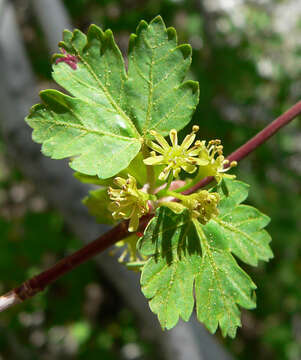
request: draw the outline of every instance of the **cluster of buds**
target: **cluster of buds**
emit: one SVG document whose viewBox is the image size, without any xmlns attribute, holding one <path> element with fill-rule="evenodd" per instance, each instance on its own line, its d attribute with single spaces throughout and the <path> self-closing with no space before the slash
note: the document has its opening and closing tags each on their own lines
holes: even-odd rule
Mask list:
<svg viewBox="0 0 301 360">
<path fill-rule="evenodd" d="M 144 163 L 147 165 L 167 165 L 159 175 L 159 180 L 166 180 L 171 172 L 172 172 L 173 177 L 177 177 L 182 169 L 188 173 L 193 173 L 197 170 L 197 166 L 199 166 L 199 171 L 204 177 L 209 176 L 215 177 L 216 181 L 220 182 L 223 177 L 227 177 L 234 178 L 234 175 L 224 174 L 230 169 L 238 164 L 234 161 L 230 162 L 223 155 L 223 147 L 220 140 L 211 140 L 206 146 L 206 141 L 196 141 L 192 147 L 199 127 L 195 125 L 192 129 L 192 133 L 186 136 L 181 145 L 178 144 L 178 138 L 176 129 L 172 129 L 169 134 L 171 145 L 171 147 L 162 135 L 152 130 L 150 134 L 154 136 L 156 142 L 150 141 L 147 145 L 153 150 L 148 158 L 144 159 Z"/>
<path fill-rule="evenodd" d="M 202 224 L 206 224 L 211 218 L 218 216 L 218 204 L 220 200 L 220 197 L 218 193 L 212 192 L 211 193 L 206 190 L 203 190 L 196 193 L 190 195 L 183 201 L 183 205 L 190 210 L 192 218 L 197 218 Z"/>
<path fill-rule="evenodd" d="M 198 221 L 204 225 L 208 222 L 214 217 L 218 216 L 218 206 L 220 199 L 220 194 L 213 192 L 209 192 L 206 190 L 202 190 L 187 196 L 183 195 L 181 197 L 182 202 L 172 202 L 162 201 L 160 204 L 167 207 L 177 214 L 182 213 L 186 209 L 190 211 L 191 218 L 198 219 Z"/>
<path fill-rule="evenodd" d="M 141 217 L 149 212 L 149 208 L 148 203 L 149 195 L 143 191 L 137 189 L 136 179 L 130 175 L 128 175 L 128 179 L 124 179 L 120 177 L 115 178 L 114 183 L 121 189 L 114 189 L 111 187 L 109 187 L 108 192 L 109 196 L 112 201 L 109 206 L 109 210 L 112 211 L 112 215 L 114 219 L 130 219 L 128 228 L 129 232 L 133 232 L 137 230 L 139 224 L 139 220 Z"/>
<path fill-rule="evenodd" d="M 196 144 L 192 147 L 191 146 L 195 139 L 196 133 L 199 129 L 199 127 L 195 125 L 192 129 L 192 133 L 186 136 L 181 145 L 178 144 L 178 138 L 176 129 L 172 129 L 169 134 L 171 145 L 171 147 L 162 135 L 152 130 L 150 133 L 156 139 L 157 143 L 150 141 L 148 145 L 153 151 L 151 151 L 151 156 L 145 159 L 144 162 L 147 165 L 167 165 L 159 175 L 159 180 L 166 180 L 172 171 L 173 177 L 177 177 L 182 168 L 186 173 L 194 173 L 197 169 L 197 165 L 202 165 L 202 160 L 198 157 L 200 146 Z M 156 152 L 161 154 L 157 156 Z"/>
<path fill-rule="evenodd" d="M 233 160 L 230 164 L 229 160 L 225 159 L 223 155 L 223 147 L 220 140 L 216 139 L 217 140 L 212 140 L 208 142 L 208 145 L 206 145 L 206 141 L 197 141 L 196 143 L 199 147 L 199 156 L 203 161 L 203 165 L 200 170 L 204 176 L 213 176 L 219 184 L 223 177 L 234 178 L 236 177 L 233 175 L 225 174 L 230 168 L 237 166 L 237 162 Z"/>
</svg>

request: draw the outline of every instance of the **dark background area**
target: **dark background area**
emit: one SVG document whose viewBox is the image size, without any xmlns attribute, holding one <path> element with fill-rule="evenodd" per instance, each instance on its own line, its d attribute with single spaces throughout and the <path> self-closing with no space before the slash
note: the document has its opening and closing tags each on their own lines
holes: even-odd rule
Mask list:
<svg viewBox="0 0 301 360">
<path fill-rule="evenodd" d="M 200 1 L 178 0 L 148 1 L 136 0 L 64 0 L 75 27 L 85 31 L 91 23 L 112 29 L 122 52 L 126 56 L 128 38 L 142 18 L 148 21 L 160 13 L 168 26 L 177 28 L 179 43 L 191 43 L 193 50 L 193 60 L 189 77 L 200 82 L 200 102 L 192 123 L 200 125 L 200 137 L 204 139 L 221 138 L 227 155 L 301 98 L 301 3 L 297 0 L 214 0 Z M 242 326 L 235 340 L 223 339 L 217 334 L 223 345 L 238 359 L 256 359 L 297 360 L 301 358 L 301 235 L 301 198 L 301 122 L 298 118 L 241 163 L 235 171 L 238 178 L 252 185 L 248 202 L 273 218 L 268 230 L 273 237 L 272 248 L 276 257 L 267 264 L 261 262 L 257 268 L 243 266 L 257 284 L 257 310 L 242 312 Z M 0 315 L 0 359 L 145 359 L 156 358 L 151 344 L 142 339 L 133 312 L 127 307 L 106 278 L 100 275 L 93 261 L 83 265 L 57 282 L 46 291 L 27 302 Z M 24 177 L 7 156 L 5 145 L 0 136 L 0 288 L 3 293 L 82 245 L 67 229 L 61 214 L 52 209 L 30 181 Z M 51 82 L 51 62 L 44 35 L 29 0 L 14 1 L 18 21 L 26 48 L 41 88 L 54 86 Z"/>
</svg>

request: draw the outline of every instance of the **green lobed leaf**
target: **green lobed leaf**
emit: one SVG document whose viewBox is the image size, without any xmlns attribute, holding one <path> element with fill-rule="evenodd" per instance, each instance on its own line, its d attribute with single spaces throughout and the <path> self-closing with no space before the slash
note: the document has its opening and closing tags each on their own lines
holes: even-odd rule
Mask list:
<svg viewBox="0 0 301 360">
<path fill-rule="evenodd" d="M 75 97 L 69 96 L 55 90 L 48 90 L 40 92 L 44 104 L 34 106 L 25 121 L 34 129 L 33 138 L 36 142 L 41 143 L 43 153 L 55 159 L 73 157 L 70 166 L 75 170 L 88 175 L 96 175 L 101 178 L 107 178 L 113 176 L 128 166 L 130 162 L 137 154 L 141 147 L 140 136 L 132 121 L 124 111 L 124 84 L 126 80 L 126 74 L 122 56 L 114 41 L 111 30 L 104 32 L 93 24 L 89 29 L 87 36 L 78 30 L 72 32 L 64 31 L 64 41 L 59 45 L 78 60 L 75 70 L 66 62 L 61 62 L 53 66 L 53 79 Z"/>
<path fill-rule="evenodd" d="M 180 316 L 187 321 L 194 303 L 192 290 L 194 285 L 196 303 L 197 317 L 212 333 L 220 326 L 223 336 L 235 337 L 237 327 L 241 325 L 239 306 L 249 309 L 256 307 L 253 291 L 256 287 L 250 278 L 239 266 L 231 253 L 235 254 L 242 260 L 252 265 L 256 265 L 259 260 L 267 260 L 273 256 L 269 246 L 270 236 L 263 228 L 268 224 L 269 218 L 253 207 L 240 204 L 247 198 L 249 186 L 241 181 L 225 179 L 226 192 L 220 185 L 213 190 L 220 192 L 219 216 L 210 220 L 206 225 L 202 225 L 195 219 L 191 220 L 188 210 L 176 213 L 164 206 L 158 209 L 155 216 L 146 229 L 143 237 L 139 242 L 138 246 L 142 254 L 150 257 L 142 270 L 141 281 L 142 291 L 150 301 L 150 306 L 153 312 L 157 314 L 163 328 L 172 328 L 177 322 Z"/>
<path fill-rule="evenodd" d="M 178 45 L 176 32 L 174 28 L 166 28 L 162 19 L 159 15 L 149 23 L 141 21 L 137 29 L 136 34 L 132 34 L 130 38 L 129 51 L 128 80 L 125 85 L 127 102 L 127 111 L 141 134 L 146 135 L 149 130 L 153 129 L 165 136 L 167 135 L 170 129 L 174 128 L 179 130 L 189 123 L 192 115 L 198 103 L 199 89 L 198 83 L 193 81 L 183 81 L 191 63 L 191 48 L 189 44 Z"/>
<path fill-rule="evenodd" d="M 91 25 L 86 36 L 80 31 L 64 31 L 64 39 L 59 45 L 67 53 L 54 55 L 53 79 L 73 96 L 66 95 L 56 90 L 45 90 L 40 93 L 43 104 L 35 105 L 26 120 L 33 129 L 33 140 L 42 144 L 42 152 L 54 159 L 71 158 L 70 165 L 74 170 L 83 174 L 106 179 L 114 176 L 127 168 L 132 160 L 136 157 L 149 130 L 154 129 L 166 136 L 171 128 L 182 129 L 190 120 L 198 101 L 198 83 L 191 81 L 182 82 L 191 62 L 191 49 L 189 45 L 177 45 L 176 33 L 173 28 L 166 29 L 162 17 L 156 17 L 149 25 L 143 20 L 138 27 L 137 34 L 131 35 L 129 50 L 129 70 L 127 75 L 121 53 L 115 43 L 112 32 L 108 29 L 104 32 L 95 25 Z"/>
<path fill-rule="evenodd" d="M 221 199 L 219 206 L 220 216 L 214 220 L 223 230 L 223 235 L 226 239 L 230 250 L 244 262 L 254 266 L 258 265 L 258 260 L 268 261 L 273 255 L 269 245 L 271 238 L 267 231 L 263 229 L 270 221 L 269 217 L 263 214 L 253 207 L 239 204 L 248 196 L 248 185 L 236 180 L 225 179 L 226 183 L 229 192 L 229 196 L 225 196 L 221 188 L 218 189 Z"/>
<path fill-rule="evenodd" d="M 196 305 L 198 318 L 211 332 L 215 332 L 219 324 L 224 336 L 228 335 L 234 338 L 237 326 L 240 326 L 240 314 L 238 305 L 249 309 L 255 307 L 255 303 L 252 297 L 252 292 L 256 287 L 250 278 L 238 265 L 228 249 L 226 241 L 220 228 L 216 223 L 210 222 L 204 226 L 196 221 L 192 221 L 187 210 L 180 214 L 176 214 L 166 207 L 161 207 L 146 229 L 144 236 L 139 242 L 138 247 L 143 256 L 151 256 L 142 269 L 141 280 L 142 292 L 150 300 L 149 304 L 152 311 L 157 314 L 162 327 L 169 329 L 176 325 L 180 316 L 186 322 L 191 314 L 194 303 L 193 286 L 195 287 Z"/>
</svg>

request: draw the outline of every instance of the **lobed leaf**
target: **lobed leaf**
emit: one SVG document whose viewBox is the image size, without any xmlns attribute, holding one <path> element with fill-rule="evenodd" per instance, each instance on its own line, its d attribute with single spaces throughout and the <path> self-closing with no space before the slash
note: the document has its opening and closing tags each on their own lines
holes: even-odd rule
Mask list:
<svg viewBox="0 0 301 360">
<path fill-rule="evenodd" d="M 270 221 L 269 217 L 263 214 L 253 207 L 245 205 L 238 205 L 248 196 L 248 185 L 239 181 L 226 179 L 226 183 L 229 191 L 228 197 L 224 195 L 221 189 L 218 190 L 221 196 L 221 200 L 219 206 L 220 216 L 214 220 L 223 230 L 223 235 L 226 239 L 230 250 L 244 262 L 254 266 L 258 265 L 258 260 L 268 261 L 273 255 L 269 245 L 271 238 L 269 234 L 263 229 Z"/>
<path fill-rule="evenodd" d="M 219 216 L 212 219 L 205 225 L 200 224 L 196 219 L 191 219 L 188 210 L 176 213 L 167 207 L 163 206 L 158 209 L 155 216 L 146 229 L 143 237 L 139 242 L 138 246 L 142 254 L 150 257 L 144 266 L 141 277 L 142 291 L 150 301 L 150 306 L 153 312 L 157 314 L 163 328 L 170 328 L 175 325 L 180 317 L 185 320 L 189 318 L 194 303 L 193 290 L 194 285 L 197 315 L 198 319 L 213 333 L 220 326 L 223 336 L 235 337 L 237 327 L 241 325 L 239 306 L 249 309 L 256 307 L 254 293 L 256 286 L 250 278 L 239 266 L 234 258 L 232 253 L 248 264 L 256 265 L 259 260 L 267 260 L 273 256 L 269 246 L 270 236 L 263 228 L 268 224 L 269 218 L 253 207 L 241 204 L 248 196 L 248 185 L 240 181 L 224 179 L 227 192 L 219 186 L 212 190 L 220 192 Z"/>
<path fill-rule="evenodd" d="M 34 106 L 25 121 L 34 129 L 33 138 L 36 142 L 43 144 L 42 149 L 43 153 L 55 159 L 74 157 L 69 165 L 75 170 L 88 175 L 96 175 L 101 178 L 109 178 L 128 166 L 130 162 L 137 154 L 141 147 L 140 136 L 132 121 L 124 111 L 124 84 L 127 79 L 122 56 L 114 41 L 112 33 L 109 29 L 104 34 L 97 26 L 93 25 L 89 28 L 87 36 L 77 30 L 72 33 L 68 31 L 64 31 L 64 41 L 59 45 L 78 60 L 75 70 L 67 62 L 61 62 L 53 66 L 53 79 L 75 97 L 71 97 L 55 90 L 47 90 L 40 93 L 44 104 Z"/>
<path fill-rule="evenodd" d="M 174 128 L 179 130 L 189 123 L 198 102 L 199 90 L 198 83 L 193 81 L 183 81 L 191 63 L 191 48 L 189 44 L 177 45 L 177 36 L 174 28 L 166 28 L 162 19 L 159 15 L 149 23 L 141 21 L 137 29 L 136 34 L 132 34 L 130 39 L 129 50 L 128 80 L 126 84 L 127 111 L 141 134 L 146 135 L 149 130 L 155 130 L 165 136 L 167 135 L 170 129 Z"/>
<path fill-rule="evenodd" d="M 56 82 L 73 96 L 67 95 L 55 90 L 41 91 L 42 103 L 33 107 L 26 121 L 33 129 L 33 139 L 42 145 L 42 153 L 54 159 L 71 158 L 70 166 L 76 171 L 89 176 L 96 176 L 102 179 L 110 178 L 126 169 L 139 152 L 149 130 L 154 129 L 166 136 L 171 128 L 181 129 L 188 123 L 198 102 L 198 83 L 191 81 L 182 82 L 191 62 L 191 49 L 189 45 L 177 46 L 176 31 L 172 28 L 166 29 L 162 17 L 157 17 L 148 24 L 142 20 L 136 34 L 131 35 L 129 50 L 129 70 L 127 76 L 123 58 L 110 30 L 103 31 L 95 25 L 91 25 L 86 36 L 80 31 L 64 31 L 63 41 L 59 45 L 65 53 L 54 55 L 53 77 Z"/>
<path fill-rule="evenodd" d="M 192 221 L 187 210 L 180 214 L 176 214 L 166 207 L 161 207 L 146 229 L 144 236 L 138 243 L 138 248 L 143 255 L 150 257 L 143 268 L 141 276 L 142 293 L 150 300 L 149 304 L 152 311 L 157 314 L 162 327 L 169 329 L 175 325 L 180 317 L 186 321 L 190 318 L 194 303 L 193 285 L 195 289 L 196 305 L 198 319 L 212 332 L 216 331 L 218 324 L 224 336 L 228 335 L 234 338 L 237 326 L 240 326 L 240 314 L 238 305 L 249 309 L 255 307 L 255 303 L 252 297 L 252 293 L 256 286 L 249 277 L 238 265 L 228 249 L 222 230 L 216 223 L 210 222 L 203 227 L 197 220 Z"/>
</svg>

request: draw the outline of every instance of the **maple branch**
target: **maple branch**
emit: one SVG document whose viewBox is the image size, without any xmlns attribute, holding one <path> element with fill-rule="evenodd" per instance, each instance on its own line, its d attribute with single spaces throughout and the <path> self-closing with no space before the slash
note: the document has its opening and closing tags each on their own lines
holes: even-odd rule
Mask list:
<svg viewBox="0 0 301 360">
<path fill-rule="evenodd" d="M 75 267 L 88 260 L 92 257 L 103 251 L 127 235 L 127 222 L 122 222 L 112 229 L 99 237 L 95 240 L 74 253 L 62 259 L 51 268 L 24 282 L 23 284 L 4 295 L 0 297 L 0 311 L 2 311 L 33 296 L 37 293 L 44 290 L 45 287 L 67 272 L 71 270 Z"/>
<path fill-rule="evenodd" d="M 228 156 L 229 164 L 232 161 L 236 161 L 238 162 L 244 158 L 253 151 L 266 141 L 279 130 L 299 115 L 301 114 L 301 100 L 293 106 L 283 114 L 277 118 L 252 138 Z M 205 186 L 213 180 L 213 177 L 206 177 L 193 186 L 187 190 L 182 193 L 188 195 Z M 228 165 L 224 167 L 228 167 Z"/>
<path fill-rule="evenodd" d="M 9 292 L 0 297 L 0 312 L 35 295 L 67 272 L 105 250 L 128 235 L 128 221 L 123 221 L 113 228 L 76 252 L 64 258 L 49 269 L 35 276 Z M 239 161 L 245 157 L 263 143 L 268 140 L 271 136 L 301 113 L 301 101 L 300 101 L 243 145 L 227 157 L 230 161 Z M 190 194 L 211 182 L 213 178 L 207 177 L 189 189 L 183 192 L 183 194 Z M 151 219 L 153 215 L 149 214 L 140 219 L 139 231 L 143 230 Z"/>
</svg>

